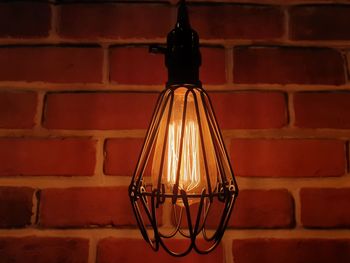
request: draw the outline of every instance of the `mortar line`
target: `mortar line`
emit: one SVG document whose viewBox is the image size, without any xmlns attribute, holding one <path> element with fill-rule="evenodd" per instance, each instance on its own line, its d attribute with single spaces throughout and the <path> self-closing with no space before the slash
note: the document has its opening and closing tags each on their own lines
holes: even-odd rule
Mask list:
<svg viewBox="0 0 350 263">
<path fill-rule="evenodd" d="M 39 217 L 39 191 L 41 190 L 35 189 L 34 190 L 32 198 L 32 215 L 30 221 L 30 225 L 37 225 Z"/>
<path fill-rule="evenodd" d="M 101 137 L 103 138 L 96 138 L 96 156 L 96 160 L 94 173 L 97 183 L 97 185 L 101 186 L 105 184 L 104 165 L 104 152 L 105 138 Z"/>
<path fill-rule="evenodd" d="M 92 187 L 96 186 L 105 187 L 128 187 L 130 183 L 131 175 L 129 176 L 105 176 L 103 186 L 100 182 L 101 179 L 96 176 L 79 176 L 64 178 L 57 176 L 48 176 L 44 178 L 41 176 L 36 177 L 34 176 L 23 177 L 25 176 L 11 177 L 0 177 L 0 185 L 5 186 L 18 186 L 20 182 L 22 187 L 40 188 L 41 189 L 55 187 L 53 188 L 86 187 Z M 301 188 L 306 187 L 313 187 L 324 188 L 328 187 L 333 188 L 345 188 L 350 187 L 350 174 L 339 177 L 335 177 L 293 178 L 273 178 L 245 177 L 236 176 L 236 178 L 241 190 L 248 189 L 256 189 L 260 190 L 271 189 L 287 189 L 290 191 L 296 191 Z"/>
<path fill-rule="evenodd" d="M 0 232 L 0 236 L 6 236 L 21 237 L 34 235 L 40 237 L 80 237 L 90 239 L 92 234 L 98 239 L 109 237 L 120 238 L 128 238 L 143 239 L 137 227 L 131 228 L 118 228 L 106 227 L 104 228 L 87 228 L 73 229 L 69 228 L 65 229 L 50 229 L 34 228 L 12 229 L 2 229 Z M 225 231 L 225 235 L 228 240 L 259 238 L 278 238 L 282 239 L 299 238 L 324 238 L 329 239 L 350 238 L 350 229 L 339 229 L 335 228 L 331 229 L 306 229 L 301 229 L 228 229 Z M 208 231 L 208 234 L 213 234 L 213 231 Z M 179 238 L 178 239 L 184 239 L 183 237 Z"/>
<path fill-rule="evenodd" d="M 302 228 L 301 213 L 301 208 L 300 193 L 300 189 L 303 186 L 300 186 L 300 188 L 294 189 L 291 193 L 293 197 L 294 201 L 294 212 L 295 228 Z"/>
<path fill-rule="evenodd" d="M 223 259 L 224 263 L 233 263 L 232 247 L 232 239 L 224 237 L 222 241 L 222 244 L 224 256 Z"/>
<path fill-rule="evenodd" d="M 86 92 L 129 92 L 152 93 L 158 93 L 164 89 L 164 85 L 136 85 L 132 84 L 102 83 L 66 83 L 42 82 L 34 81 L 36 82 L 16 81 L 0 81 L 0 90 L 14 90 L 12 89 L 24 90 L 38 91 L 40 90 L 48 92 L 65 92 L 69 93 Z M 256 91 L 260 92 L 277 91 L 293 92 L 300 91 L 312 91 L 316 92 L 329 91 L 350 91 L 350 83 L 334 86 L 336 85 L 309 84 L 311 85 L 303 84 L 263 84 L 259 83 L 251 84 L 245 84 L 229 83 L 227 84 L 218 85 L 206 84 L 205 89 L 210 93 L 212 91 Z"/>
<path fill-rule="evenodd" d="M 37 99 L 36 112 L 34 118 L 34 125 L 33 129 L 38 130 L 40 130 L 42 126 L 44 119 L 45 102 L 46 98 L 46 93 L 43 91 L 38 91 L 37 94 Z"/>
<path fill-rule="evenodd" d="M 252 138 L 265 139 L 305 139 L 318 140 L 329 139 L 343 141 L 348 141 L 350 137 L 350 129 L 315 129 L 287 127 L 286 128 L 276 129 L 229 129 L 222 130 L 223 138 L 229 147 L 229 140 L 235 138 L 248 139 Z M 67 138 L 92 138 L 96 139 L 113 138 L 144 138 L 146 130 L 142 129 L 134 130 L 67 130 L 38 128 L 33 130 L 23 129 L 0 129 L 0 137 L 16 138 L 19 137 L 40 138 L 53 137 L 58 138 L 62 137 Z"/>
<path fill-rule="evenodd" d="M 73 45 L 77 46 L 82 45 L 107 45 L 111 46 L 118 45 L 145 45 L 153 43 L 159 43 L 164 44 L 166 40 L 165 37 L 153 38 L 126 38 L 122 39 L 104 38 L 98 38 L 98 40 L 89 38 L 77 38 L 61 37 L 56 34 L 56 32 L 52 32 L 49 37 L 44 39 L 40 38 L 27 38 L 23 39 L 19 38 L 0 38 L 0 46 L 17 45 L 43 45 L 41 44 L 50 45 Z M 284 38 L 266 39 L 259 39 L 255 40 L 247 39 L 201 39 L 200 46 L 211 45 L 216 46 L 218 45 L 227 47 L 228 46 L 249 46 L 253 45 L 264 46 L 279 46 L 283 47 L 287 46 L 300 47 L 332 47 L 336 49 L 343 48 L 348 49 L 350 45 L 349 40 L 295 40 L 282 37 Z M 54 21 L 54 25 L 57 32 L 57 21 Z M 54 19 L 59 20 L 59 17 Z"/>
<path fill-rule="evenodd" d="M 98 243 L 95 236 L 92 236 L 89 240 L 89 253 L 88 262 L 91 263 L 97 263 L 97 243 Z"/>
</svg>

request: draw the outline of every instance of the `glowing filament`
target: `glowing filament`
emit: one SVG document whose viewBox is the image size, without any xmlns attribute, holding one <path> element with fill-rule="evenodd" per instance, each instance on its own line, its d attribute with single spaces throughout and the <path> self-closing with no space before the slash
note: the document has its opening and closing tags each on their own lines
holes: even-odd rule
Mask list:
<svg viewBox="0 0 350 263">
<path fill-rule="evenodd" d="M 179 180 L 178 184 L 180 188 L 186 190 L 190 191 L 196 187 L 200 184 L 201 176 L 200 171 L 199 148 L 199 136 L 198 125 L 192 121 L 188 121 L 185 125 L 182 144 L 181 164 L 179 174 Z M 172 185 L 176 183 L 176 180 L 178 171 L 180 151 L 181 137 L 182 127 L 181 122 L 179 123 L 174 122 L 169 125 L 168 145 L 168 149 L 167 178 L 167 183 Z"/>
<path fill-rule="evenodd" d="M 199 90 L 193 90 L 193 93 L 187 92 L 188 88 L 179 88 L 174 91 L 174 97 L 173 102 L 169 103 L 162 114 L 153 155 L 151 177 L 153 187 L 159 188 L 163 187 L 167 193 L 172 193 L 174 189 L 182 189 L 188 194 L 201 194 L 203 190 L 208 192 L 210 186 L 212 190 L 216 187 L 218 171 L 216 163 L 215 152 L 209 128 L 208 120 L 201 100 L 194 98 L 200 98 Z M 195 203 L 195 199 L 191 199 L 189 203 Z M 181 198 L 177 203 L 181 204 Z"/>
</svg>

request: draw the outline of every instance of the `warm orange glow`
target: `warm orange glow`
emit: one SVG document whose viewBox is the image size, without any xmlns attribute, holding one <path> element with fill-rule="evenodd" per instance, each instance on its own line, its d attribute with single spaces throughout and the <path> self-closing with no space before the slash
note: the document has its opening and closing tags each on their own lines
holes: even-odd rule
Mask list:
<svg viewBox="0 0 350 263">
<path fill-rule="evenodd" d="M 163 115 L 159 129 L 152 167 L 152 184 L 157 187 L 160 171 L 162 174 L 162 179 L 161 184 L 165 185 L 167 191 L 171 191 L 178 175 L 178 182 L 179 188 L 184 190 L 189 194 L 200 194 L 204 188 L 208 191 L 208 183 L 213 188 L 215 187 L 217 172 L 217 168 L 214 153 L 213 143 L 212 143 L 208 125 L 202 105 L 198 105 L 198 113 L 196 111 L 195 103 L 192 92 L 188 94 L 186 106 L 186 114 L 184 118 L 185 102 L 185 88 L 180 88 L 175 91 L 174 101 L 169 121 L 167 120 L 170 106 L 168 105 Z M 164 150 L 164 159 L 162 164 L 161 158 Z M 200 124 L 203 136 L 200 135 Z M 201 122 L 198 121 L 198 114 L 200 117 Z M 204 159 L 208 163 L 206 168 Z M 182 146 L 181 141 L 183 131 Z M 206 178 L 209 177 L 210 183 Z"/>
<path fill-rule="evenodd" d="M 190 191 L 199 185 L 201 180 L 200 171 L 199 148 L 199 131 L 198 124 L 192 121 L 187 122 L 184 130 L 184 134 L 181 165 L 180 171 L 179 182 L 180 189 Z M 173 185 L 176 181 L 177 169 L 179 158 L 180 143 L 181 133 L 182 126 L 181 121 L 177 123 L 171 123 L 169 127 L 168 146 L 168 150 L 167 154 L 168 158 L 167 167 L 167 183 Z"/>
</svg>

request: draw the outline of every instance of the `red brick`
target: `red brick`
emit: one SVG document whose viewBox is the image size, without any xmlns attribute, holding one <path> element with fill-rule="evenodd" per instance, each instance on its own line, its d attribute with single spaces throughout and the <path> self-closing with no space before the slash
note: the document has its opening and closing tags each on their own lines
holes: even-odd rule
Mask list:
<svg viewBox="0 0 350 263">
<path fill-rule="evenodd" d="M 20 2 L 10 3 L 0 3 L 0 37 L 15 37 L 26 38 L 43 37 L 48 36 L 50 28 L 51 12 L 50 5 L 47 3 Z"/>
<path fill-rule="evenodd" d="M 149 53 L 147 47 L 115 47 L 110 50 L 110 81 L 120 84 L 135 84 L 139 85 L 160 84 L 165 84 L 167 76 L 166 68 L 164 62 L 164 56 L 160 54 L 153 54 Z"/>
<path fill-rule="evenodd" d="M 234 51 L 234 64 L 233 77 L 235 83 L 245 83 L 250 84 L 254 83 L 285 84 L 316 84 L 339 85 L 345 83 L 345 77 L 344 62 L 341 54 L 335 50 L 324 48 L 303 48 L 281 47 L 237 47 Z"/>
<path fill-rule="evenodd" d="M 314 177 L 341 176 L 345 174 L 345 142 L 335 140 L 279 139 L 234 139 L 231 143 L 231 157 L 234 170 L 238 176 L 277 177 Z"/>
<path fill-rule="evenodd" d="M 298 40 L 350 40 L 350 34 L 349 29 L 350 23 L 349 17 L 350 15 L 350 7 L 347 5 L 319 5 L 315 6 L 305 5 L 300 6 L 295 6 L 290 9 L 290 38 Z"/>
<path fill-rule="evenodd" d="M 247 239 L 245 240 L 234 240 L 232 246 L 235 263 L 297 263 L 308 263 L 312 262 L 323 263 L 335 262 L 340 263 L 346 263 L 350 261 L 350 239 Z"/>
<path fill-rule="evenodd" d="M 40 225 L 44 227 L 74 227 L 103 226 L 111 225 L 116 226 L 133 226 L 137 224 L 133 214 L 126 187 L 110 187 L 100 188 L 94 187 L 92 188 L 79 188 L 57 189 L 45 189 L 41 191 L 40 214 Z"/>
<path fill-rule="evenodd" d="M 0 187 L 0 215 L 1 213 L 0 222 L 0 228 L 18 227 L 22 227 L 30 224 L 31 220 L 33 202 L 32 202 L 34 191 L 34 189 L 25 187 Z"/>
<path fill-rule="evenodd" d="M 286 96 L 280 92 L 214 92 L 209 94 L 212 101 L 215 113 L 220 127 L 224 129 L 257 129 L 276 128 L 280 128 L 286 125 L 288 120 L 286 102 Z"/>
<path fill-rule="evenodd" d="M 37 94 L 32 92 L 16 92 L 0 91 L 0 128 L 32 128 L 34 125 L 34 118 L 36 113 L 37 99 Z"/>
<path fill-rule="evenodd" d="M 350 188 L 341 188 L 337 189 L 333 188 L 322 188 L 318 189 L 314 188 L 305 188 L 300 191 L 301 209 L 301 220 L 304 227 L 331 228 L 350 228 L 350 210 L 348 209 L 350 200 Z"/>
<path fill-rule="evenodd" d="M 202 64 L 200 68 L 200 79 L 204 84 L 222 84 L 226 83 L 225 56 L 225 50 L 221 48 L 212 48 L 206 47 L 208 48 L 201 48 Z"/>
<path fill-rule="evenodd" d="M 146 129 L 151 120 L 153 110 L 154 110 L 158 94 L 154 93 L 137 93 L 129 92 L 111 93 L 105 92 L 103 93 L 56 93 L 48 94 L 46 101 L 46 108 L 44 122 L 44 126 L 50 129 L 91 129 L 96 130 L 119 129 Z"/>
<path fill-rule="evenodd" d="M 29 236 L 25 237 L 0 237 L 0 247 L 1 263 L 48 263 L 46 262 L 54 263 L 88 263 L 89 246 L 89 242 L 87 239 L 79 238 L 72 238 L 66 237 L 62 238 L 52 237 L 46 237 Z"/>
<path fill-rule="evenodd" d="M 284 17 L 282 9 L 278 7 L 259 5 L 240 5 L 228 4 L 226 5 L 198 5 L 190 6 L 190 18 L 192 26 L 197 30 L 201 38 L 220 39 L 272 39 L 281 37 L 283 35 L 284 27 Z"/>
<path fill-rule="evenodd" d="M 139 138 L 135 139 L 117 138 L 119 139 L 113 139 L 107 140 L 105 147 L 106 158 L 104 167 L 105 173 L 111 175 L 132 176 L 136 167 L 143 143 L 144 140 Z"/>
<path fill-rule="evenodd" d="M 173 26 L 176 21 L 172 21 L 171 10 L 170 5 L 158 4 L 95 4 L 78 4 L 60 5 L 58 32 L 62 36 L 68 38 L 82 38 L 87 39 L 110 38 L 114 39 L 127 38 L 155 38 L 160 37 L 164 38 Z"/>
<path fill-rule="evenodd" d="M 300 93 L 295 93 L 294 96 L 295 121 L 295 125 L 299 127 L 310 128 L 327 128 L 350 129 L 350 92 L 324 92 L 316 93 L 302 92 Z"/>
<path fill-rule="evenodd" d="M 88 175 L 93 175 L 95 164 L 95 141 L 88 139 L 58 139 L 24 138 L 4 138 L 0 140 L 0 176 L 13 176 L 17 175 L 36 176 L 52 175 L 65 176 Z"/>
<path fill-rule="evenodd" d="M 102 60 L 103 58 L 102 49 L 93 47 L 80 48 L 76 47 L 47 47 L 37 46 L 35 47 L 8 47 L 0 48 L 0 81 L 26 81 L 31 82 L 35 81 L 61 83 L 80 82 L 92 82 L 97 83 L 102 81 Z"/>
<path fill-rule="evenodd" d="M 239 194 L 229 222 L 227 227 L 240 228 L 291 228 L 294 224 L 294 203 L 291 194 L 286 190 L 281 189 L 269 190 L 263 190 L 255 189 L 257 190 L 250 189 L 252 190 L 242 190 Z M 215 205 L 208 215 L 207 224 L 210 228 L 215 228 L 219 225 L 219 221 L 222 215 L 223 206 Z"/>
<path fill-rule="evenodd" d="M 148 244 L 144 240 L 130 239 L 125 239 L 107 238 L 100 241 L 98 245 L 97 256 L 97 261 L 100 263 L 115 263 L 120 262 L 127 263 L 142 262 L 146 259 L 152 259 L 152 262 L 157 263 L 165 262 L 170 263 L 176 262 L 191 263 L 202 263 L 223 262 L 224 259 L 222 246 L 220 245 L 212 252 L 205 256 L 198 254 L 193 251 L 185 257 L 178 258 L 168 255 L 162 247 L 158 252 L 154 252 Z M 184 251 L 188 247 L 188 242 L 184 240 L 178 240 L 174 239 L 166 242 L 172 248 L 179 252 Z M 133 249 L 133 253 L 125 253 L 125 251 L 129 251 L 131 246 Z"/>
</svg>

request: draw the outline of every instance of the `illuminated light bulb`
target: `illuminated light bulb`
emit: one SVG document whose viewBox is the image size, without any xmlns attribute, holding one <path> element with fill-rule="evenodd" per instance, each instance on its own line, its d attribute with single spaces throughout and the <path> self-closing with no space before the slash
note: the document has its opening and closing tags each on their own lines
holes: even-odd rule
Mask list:
<svg viewBox="0 0 350 263">
<path fill-rule="evenodd" d="M 193 93 L 199 98 L 199 91 L 194 89 L 190 92 L 187 92 L 186 107 L 185 106 L 185 97 L 187 88 L 179 87 L 174 92 L 174 101 L 172 106 L 167 105 L 167 109 L 161 118 L 159 132 L 157 136 L 152 167 L 152 185 L 157 187 L 160 173 L 162 174 L 160 185 L 164 184 L 167 191 L 172 192 L 175 184 L 181 190 L 185 190 L 188 195 L 195 194 L 200 195 L 203 189 L 208 189 L 208 182 L 213 190 L 215 188 L 217 173 L 217 166 L 215 162 L 214 147 L 210 137 L 210 133 L 207 119 L 203 109 L 202 101 L 197 99 L 198 109 L 197 113 Z M 199 199 L 190 198 L 188 203 L 192 204 L 200 201 Z M 177 200 L 177 205 L 182 205 L 181 198 Z M 164 150 L 164 159 L 160 158 Z M 167 112 L 171 109 L 171 113 Z"/>
<path fill-rule="evenodd" d="M 185 125 L 183 145 L 183 151 L 182 156 L 179 156 L 180 140 L 182 129 L 182 125 L 180 121 L 178 122 L 174 122 L 169 125 L 169 131 L 167 143 L 168 143 L 167 158 L 167 172 L 166 170 L 167 178 L 166 183 L 169 188 L 176 183 L 177 169 L 178 164 L 180 157 L 182 161 L 180 169 L 179 182 L 179 188 L 191 192 L 195 188 L 199 186 L 201 182 L 201 175 L 199 161 L 199 136 L 198 125 L 193 121 L 188 121 Z"/>
<path fill-rule="evenodd" d="M 142 236 L 156 252 L 161 246 L 168 253 L 174 256 L 186 256 L 192 249 L 201 254 L 206 254 L 216 248 L 222 238 L 230 217 L 238 192 L 237 186 L 221 133 L 216 120 L 208 94 L 204 90 L 199 79 L 199 68 L 201 64 L 201 58 L 198 34 L 191 28 L 185 1 L 181 0 L 179 5 L 177 21 L 174 29 L 168 33 L 166 47 L 150 45 L 150 51 L 156 53 L 163 53 L 165 57 L 165 64 L 168 70 L 168 79 L 165 90 L 161 92 L 154 112 L 136 168 L 129 187 L 129 195 L 133 211 Z M 183 250 L 177 251 L 176 246 L 172 248 L 166 240 L 178 236 L 188 240 L 188 246 Z M 199 238 L 203 241 L 205 246 L 199 246 Z M 210 219 L 211 211 L 217 222 Z"/>
</svg>

